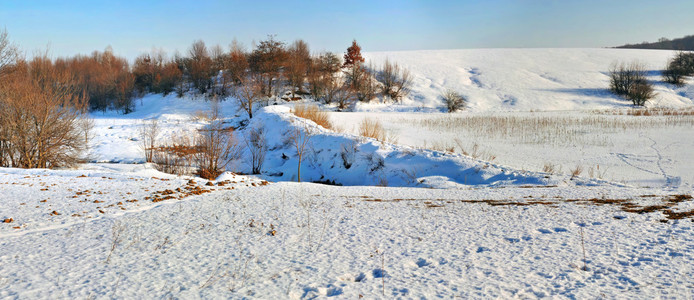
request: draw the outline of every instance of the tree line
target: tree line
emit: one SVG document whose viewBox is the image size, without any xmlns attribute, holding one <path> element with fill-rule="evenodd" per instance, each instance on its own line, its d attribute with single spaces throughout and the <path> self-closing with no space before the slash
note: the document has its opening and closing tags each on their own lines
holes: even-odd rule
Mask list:
<svg viewBox="0 0 694 300">
<path fill-rule="evenodd" d="M 617 48 L 645 49 L 671 50 L 690 51 L 694 51 L 694 35 L 691 35 L 675 39 L 661 38 L 656 42 L 649 43 L 645 41 L 641 43 L 637 44 L 628 44 L 616 47 Z"/>
<path fill-rule="evenodd" d="M 131 65 L 124 57 L 116 55 L 110 47 L 90 54 L 52 59 L 45 53 L 26 59 L 9 39 L 7 31 L 0 31 L 0 167 L 40 168 L 66 166 L 78 162 L 88 142 L 90 125 L 88 111 L 114 109 L 126 114 L 135 109 L 133 100 L 147 93 L 174 94 L 180 97 L 188 94 L 201 95 L 209 99 L 223 100 L 233 97 L 251 119 L 255 108 L 271 99 L 298 100 L 304 95 L 327 104 L 333 104 L 341 111 L 357 101 L 370 101 L 377 98 L 399 101 L 408 93 L 412 80 L 410 72 L 387 60 L 379 70 L 366 62 L 357 41 L 353 41 L 342 57 L 330 52 L 311 53 L 308 43 L 300 39 L 288 44 L 269 36 L 248 51 L 235 40 L 226 50 L 218 45 L 210 48 L 202 41 L 193 41 L 184 56 L 177 51 L 171 56 L 161 50 L 140 54 Z"/>
</svg>

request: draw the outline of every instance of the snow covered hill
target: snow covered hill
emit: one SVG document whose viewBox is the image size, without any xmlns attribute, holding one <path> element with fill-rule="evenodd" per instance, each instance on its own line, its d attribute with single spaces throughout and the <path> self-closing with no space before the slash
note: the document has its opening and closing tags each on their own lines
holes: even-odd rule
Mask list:
<svg viewBox="0 0 694 300">
<path fill-rule="evenodd" d="M 363 106 L 362 110 L 426 110 L 444 108 L 439 96 L 445 89 L 454 89 L 469 99 L 469 110 L 474 112 L 489 111 L 574 110 L 606 109 L 626 107 L 631 103 L 613 95 L 606 90 L 609 84 L 607 73 L 614 62 L 630 63 L 636 61 L 642 63 L 648 72 L 648 79 L 653 81 L 658 95 L 649 105 L 681 107 L 694 105 L 694 89 L 691 85 L 679 88 L 661 82 L 660 73 L 674 53 L 673 51 L 612 49 L 470 49 L 466 50 L 438 50 L 366 53 L 365 57 L 378 68 L 387 59 L 409 69 L 414 77 L 413 93 L 404 101 L 405 107 Z"/>
</svg>

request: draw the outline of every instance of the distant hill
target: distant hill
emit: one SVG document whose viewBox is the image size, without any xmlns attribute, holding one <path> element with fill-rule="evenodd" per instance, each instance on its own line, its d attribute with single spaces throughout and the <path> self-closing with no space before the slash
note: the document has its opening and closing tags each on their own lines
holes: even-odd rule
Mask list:
<svg viewBox="0 0 694 300">
<path fill-rule="evenodd" d="M 694 51 L 694 35 L 689 35 L 681 38 L 670 40 L 666 38 L 662 38 L 657 42 L 649 43 L 645 42 L 638 44 L 629 44 L 621 46 L 615 47 L 618 48 L 647 49 L 677 50 Z"/>
</svg>

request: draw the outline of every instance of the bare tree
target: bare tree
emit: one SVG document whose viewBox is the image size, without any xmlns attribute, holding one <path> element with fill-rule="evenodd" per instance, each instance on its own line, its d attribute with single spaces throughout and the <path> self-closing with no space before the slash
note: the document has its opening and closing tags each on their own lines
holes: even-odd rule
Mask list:
<svg viewBox="0 0 694 300">
<path fill-rule="evenodd" d="M 254 106 L 257 102 L 259 102 L 262 96 L 262 92 L 261 83 L 256 79 L 251 76 L 245 76 L 247 77 L 242 77 L 241 82 L 235 86 L 234 91 L 234 95 L 238 102 L 241 108 L 246 112 L 251 120 L 253 116 Z"/>
<path fill-rule="evenodd" d="M 263 127 L 259 127 L 250 129 L 249 133 L 245 137 L 245 143 L 250 153 L 252 172 L 254 174 L 260 174 L 262 167 L 264 163 L 267 150 L 267 143 L 265 131 Z"/>
<path fill-rule="evenodd" d="M 322 99 L 326 104 L 330 104 L 332 101 L 332 96 L 326 95 L 332 87 L 334 91 L 335 82 L 338 78 L 337 73 L 340 69 L 342 63 L 336 54 L 328 52 L 324 52 L 318 56 L 311 59 L 308 70 L 307 76 L 309 87 L 309 91 L 315 99 Z"/>
<path fill-rule="evenodd" d="M 212 65 L 212 60 L 209 55 L 207 48 L 204 42 L 199 39 L 192 44 L 189 50 L 190 60 L 189 58 L 187 67 L 189 74 L 191 83 L 193 84 L 193 87 L 203 94 L 211 87 Z"/>
<path fill-rule="evenodd" d="M 0 30 L 0 79 L 4 77 L 6 67 L 15 62 L 18 56 L 18 49 L 9 41 L 8 34 L 6 30 Z"/>
<path fill-rule="evenodd" d="M 296 40 L 288 49 L 288 57 L 286 65 L 285 72 L 288 82 L 291 87 L 292 97 L 295 97 L 295 92 L 304 93 L 303 86 L 308 70 L 308 68 L 311 62 L 308 45 L 304 40 Z"/>
<path fill-rule="evenodd" d="M 303 158 L 311 139 L 313 135 L 313 130 L 307 125 L 302 126 L 296 126 L 290 130 L 290 140 L 295 149 L 297 153 L 298 162 L 297 171 L 297 181 L 301 183 L 301 165 Z"/>
<path fill-rule="evenodd" d="M 211 73 L 214 79 L 214 91 L 215 95 L 226 96 L 229 90 L 229 86 L 232 81 L 230 76 L 226 76 L 226 70 L 228 62 L 228 53 L 225 53 L 222 47 L 218 44 L 210 49 L 210 57 L 212 62 L 210 74 Z"/>
<path fill-rule="evenodd" d="M 249 67 L 247 57 L 248 56 L 245 49 L 241 43 L 240 43 L 235 39 L 231 42 L 229 54 L 227 56 L 227 61 L 225 67 L 225 75 L 229 77 L 231 82 L 237 83 L 241 81 L 242 77 L 245 75 L 248 68 Z"/>
<path fill-rule="evenodd" d="M 3 85 L 4 77 L 9 73 L 10 65 L 16 61 L 17 55 L 17 49 L 9 40 L 7 30 L 2 30 L 0 33 L 0 117 L 7 117 L 3 114 L 9 110 L 8 103 L 2 100 L 6 95 L 7 91 L 3 91 Z M 0 120 L 0 166 L 5 166 L 9 165 L 9 160 L 8 155 L 10 155 L 10 141 L 11 133 L 1 118 Z"/>
<path fill-rule="evenodd" d="M 282 75 L 281 71 L 285 64 L 287 59 L 287 53 L 284 42 L 274 40 L 274 36 L 270 35 L 266 40 L 261 41 L 249 56 L 249 64 L 250 70 L 259 76 L 259 81 L 262 82 L 261 88 L 263 93 L 269 97 L 273 97 L 273 87 Z"/>
</svg>

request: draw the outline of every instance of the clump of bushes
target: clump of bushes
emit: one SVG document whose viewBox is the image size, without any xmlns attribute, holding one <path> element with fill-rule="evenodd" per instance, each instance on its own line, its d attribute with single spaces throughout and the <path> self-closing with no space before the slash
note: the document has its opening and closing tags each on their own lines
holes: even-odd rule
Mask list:
<svg viewBox="0 0 694 300">
<path fill-rule="evenodd" d="M 412 83 L 412 77 L 408 69 L 401 69 L 397 63 L 391 63 L 387 58 L 382 69 L 378 74 L 378 79 L 382 85 L 382 95 L 391 99 L 397 101 L 409 93 Z"/>
<path fill-rule="evenodd" d="M 678 52 L 675 57 L 670 60 L 663 74 L 663 78 L 665 82 L 673 84 L 680 86 L 684 85 L 684 81 L 685 77 L 694 75 L 694 53 L 690 52 Z"/>
<path fill-rule="evenodd" d="M 631 101 L 636 106 L 642 106 L 655 95 L 652 84 L 646 79 L 646 72 L 645 68 L 642 64 L 635 62 L 628 64 L 620 63 L 615 65 L 609 70 L 610 82 L 610 91 Z"/>
<path fill-rule="evenodd" d="M 465 106 L 467 101 L 464 96 L 453 90 L 449 89 L 444 91 L 441 96 L 446 105 L 448 113 L 463 109 Z"/>
<path fill-rule="evenodd" d="M 205 128 L 192 132 L 181 134 L 170 139 L 169 143 L 161 146 L 145 148 L 146 154 L 150 153 L 151 160 L 159 171 L 179 175 L 194 174 L 209 180 L 213 180 L 226 170 L 231 163 L 241 157 L 243 149 L 230 128 L 225 128 L 220 120 L 215 119 Z M 150 134 L 153 125 L 149 124 L 143 125 L 145 136 Z"/>
</svg>

